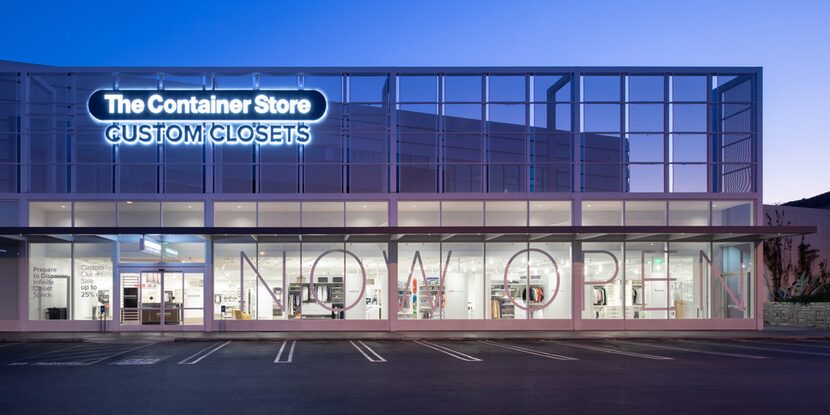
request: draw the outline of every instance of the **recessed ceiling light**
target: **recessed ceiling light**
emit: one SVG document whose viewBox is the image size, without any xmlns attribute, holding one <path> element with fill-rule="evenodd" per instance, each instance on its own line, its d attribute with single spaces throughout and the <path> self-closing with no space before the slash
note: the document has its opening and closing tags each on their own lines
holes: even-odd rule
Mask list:
<svg viewBox="0 0 830 415">
<path fill-rule="evenodd" d="M 362 205 L 363 208 L 367 208 L 367 205 L 363 204 L 365 205 Z"/>
<path fill-rule="evenodd" d="M 241 205 L 238 205 L 235 207 L 240 208 L 241 208 Z"/>
<path fill-rule="evenodd" d="M 126 204 L 131 204 L 134 202 L 130 201 L 126 201 Z"/>
<path fill-rule="evenodd" d="M 192 205 L 188 205 L 188 207 L 187 205 L 188 209 L 192 208 Z"/>
<path fill-rule="evenodd" d="M 66 206 L 65 205 L 61 205 L 61 208 L 66 208 Z"/>
</svg>

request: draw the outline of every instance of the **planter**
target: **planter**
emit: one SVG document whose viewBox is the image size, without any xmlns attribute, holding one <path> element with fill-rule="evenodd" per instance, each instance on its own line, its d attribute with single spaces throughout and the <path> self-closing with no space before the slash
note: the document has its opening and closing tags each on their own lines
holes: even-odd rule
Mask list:
<svg viewBox="0 0 830 415">
<path fill-rule="evenodd" d="M 818 328 L 830 328 L 830 302 L 822 302 L 801 304 L 801 303 L 769 302 L 764 304 L 764 325 L 769 326 L 813 327 Z"/>
</svg>

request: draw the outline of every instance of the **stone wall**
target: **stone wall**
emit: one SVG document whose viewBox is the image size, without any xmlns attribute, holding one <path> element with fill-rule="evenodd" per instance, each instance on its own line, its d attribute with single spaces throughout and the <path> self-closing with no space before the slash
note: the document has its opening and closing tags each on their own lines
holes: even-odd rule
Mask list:
<svg viewBox="0 0 830 415">
<path fill-rule="evenodd" d="M 785 303 L 781 302 L 773 303 L 768 302 L 764 304 L 764 322 L 765 326 L 780 326 L 803 327 L 830 328 L 830 302 L 810 303 L 803 304 L 797 303 Z"/>
</svg>

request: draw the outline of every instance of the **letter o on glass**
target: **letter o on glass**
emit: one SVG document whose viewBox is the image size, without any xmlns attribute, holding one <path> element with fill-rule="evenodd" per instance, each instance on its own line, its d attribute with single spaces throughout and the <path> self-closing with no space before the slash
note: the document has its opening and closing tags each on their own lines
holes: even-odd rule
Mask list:
<svg viewBox="0 0 830 415">
<path fill-rule="evenodd" d="M 531 312 L 547 308 L 555 299 L 558 294 L 561 279 L 557 263 L 553 257 L 545 251 L 535 248 L 527 248 L 519 251 L 511 257 L 505 266 L 503 281 L 505 293 L 512 304 L 520 309 Z M 545 256 L 553 265 L 556 275 L 556 284 L 552 295 L 549 300 L 540 306 L 524 306 L 515 301 L 511 291 L 508 288 L 508 272 L 513 261 L 522 253 L 537 252 Z M 528 283 L 530 279 L 530 275 L 528 275 Z"/>
<path fill-rule="evenodd" d="M 316 258 L 312 266 L 309 277 L 309 289 L 316 303 L 322 307 L 330 311 L 335 312 L 347 311 L 355 306 L 361 301 L 363 301 L 366 285 L 366 272 L 361 260 L 353 253 L 344 249 L 333 249 L 324 252 Z M 342 308 L 338 307 L 330 307 L 326 305 L 318 299 L 316 291 L 314 287 L 314 272 L 319 262 L 327 255 L 340 252 L 351 256 L 356 261 L 360 268 L 362 281 L 361 282 L 361 288 L 357 300 L 350 304 Z M 345 295 L 345 279 L 346 277 L 344 268 L 344 297 Z"/>
</svg>

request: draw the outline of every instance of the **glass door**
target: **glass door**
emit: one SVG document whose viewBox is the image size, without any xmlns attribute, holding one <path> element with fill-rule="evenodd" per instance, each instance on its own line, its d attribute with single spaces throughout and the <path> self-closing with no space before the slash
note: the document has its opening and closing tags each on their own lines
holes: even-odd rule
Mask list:
<svg viewBox="0 0 830 415">
<path fill-rule="evenodd" d="M 120 272 L 121 286 L 120 315 L 121 327 L 126 330 L 132 329 L 145 331 L 172 330 L 201 329 L 204 321 L 203 313 L 204 307 L 204 272 L 185 270 L 137 270 Z"/>
</svg>

